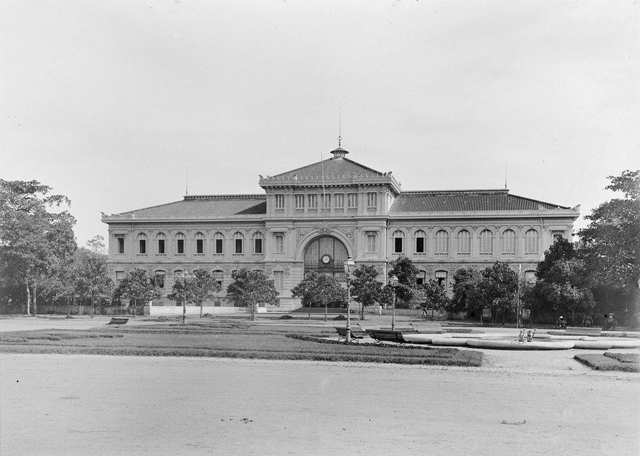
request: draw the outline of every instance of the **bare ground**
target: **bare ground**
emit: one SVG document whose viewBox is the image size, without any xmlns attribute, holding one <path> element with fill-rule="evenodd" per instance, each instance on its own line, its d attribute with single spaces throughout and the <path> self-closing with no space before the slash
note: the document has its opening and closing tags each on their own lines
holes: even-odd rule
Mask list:
<svg viewBox="0 0 640 456">
<path fill-rule="evenodd" d="M 482 368 L 451 368 L 333 363 L 174 358 L 120 357 L 76 355 L 0 355 L 0 454 L 4 456 L 27 455 L 185 455 L 205 454 L 380 455 L 386 454 L 473 455 L 525 454 L 530 455 L 640 455 L 640 386 L 638 374 L 595 372 L 571 359 L 575 350 L 552 352 L 510 352 L 486 351 L 486 361 Z"/>
</svg>

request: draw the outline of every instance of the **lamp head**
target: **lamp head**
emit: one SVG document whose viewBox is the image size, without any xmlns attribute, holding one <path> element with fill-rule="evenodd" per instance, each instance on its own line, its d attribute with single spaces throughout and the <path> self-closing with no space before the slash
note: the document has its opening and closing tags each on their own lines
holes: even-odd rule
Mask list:
<svg viewBox="0 0 640 456">
<path fill-rule="evenodd" d="M 344 271 L 348 276 L 352 275 L 356 268 L 356 264 L 355 263 L 351 257 L 348 257 L 346 261 L 344 263 Z"/>
</svg>

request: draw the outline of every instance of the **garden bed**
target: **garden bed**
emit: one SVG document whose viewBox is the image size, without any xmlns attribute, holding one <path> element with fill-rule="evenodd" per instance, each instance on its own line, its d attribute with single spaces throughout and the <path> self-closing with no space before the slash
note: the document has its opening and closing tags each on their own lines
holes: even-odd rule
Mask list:
<svg viewBox="0 0 640 456">
<path fill-rule="evenodd" d="M 456 366 L 480 366 L 482 362 L 482 353 L 478 351 L 423 347 L 378 346 L 374 344 L 345 344 L 327 340 L 329 334 L 333 335 L 334 331 L 315 328 L 303 328 L 286 326 L 275 328 L 260 326 L 217 324 L 208 324 L 124 326 L 99 328 L 85 331 L 61 330 L 27 331 L 6 333 L 0 337 L 0 353 L 88 354 L 130 356 L 178 356 L 240 358 L 387 363 Z"/>
<path fill-rule="evenodd" d="M 640 356 L 636 353 L 618 353 L 606 352 L 603 354 L 579 354 L 574 356 L 575 359 L 595 370 L 610 371 L 640 372 Z"/>
</svg>

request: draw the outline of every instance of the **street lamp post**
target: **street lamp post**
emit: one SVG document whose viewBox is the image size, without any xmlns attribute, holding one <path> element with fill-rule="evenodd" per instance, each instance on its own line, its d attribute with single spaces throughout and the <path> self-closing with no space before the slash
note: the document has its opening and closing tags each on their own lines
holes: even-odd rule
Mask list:
<svg viewBox="0 0 640 456">
<path fill-rule="evenodd" d="M 182 324 L 186 324 L 186 315 L 187 285 L 189 283 L 193 280 L 188 271 L 185 271 L 180 274 L 178 278 L 180 285 L 180 290 L 179 295 L 182 300 L 183 311 L 182 320 Z"/>
<path fill-rule="evenodd" d="M 398 280 L 397 276 L 393 275 L 391 276 L 390 276 L 388 284 L 392 288 L 393 294 L 392 320 L 392 322 L 391 326 L 392 330 L 395 330 L 395 320 L 396 298 L 396 289 L 398 285 Z"/>
<path fill-rule="evenodd" d="M 346 275 L 347 291 L 348 294 L 347 299 L 347 318 L 345 343 L 348 344 L 351 342 L 351 336 L 350 313 L 350 303 L 351 299 L 350 290 L 350 286 L 351 276 L 356 267 L 355 263 L 351 257 L 348 257 L 344 264 L 344 271 Z"/>
</svg>

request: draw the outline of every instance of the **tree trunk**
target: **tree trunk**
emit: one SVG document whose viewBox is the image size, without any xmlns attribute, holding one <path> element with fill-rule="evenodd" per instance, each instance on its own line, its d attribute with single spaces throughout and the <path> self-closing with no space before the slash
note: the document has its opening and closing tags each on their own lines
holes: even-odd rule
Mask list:
<svg viewBox="0 0 640 456">
<path fill-rule="evenodd" d="M 254 321 L 255 319 L 255 315 L 256 305 L 258 304 L 252 303 L 251 306 L 251 321 Z"/>
<path fill-rule="evenodd" d="M 91 318 L 93 318 L 95 313 L 95 296 L 92 292 L 92 298 L 91 296 L 92 302 L 92 313 Z"/>
<path fill-rule="evenodd" d="M 34 282 L 33 291 L 33 297 L 32 295 L 33 303 L 33 312 L 34 316 L 37 316 L 37 282 Z"/>
<path fill-rule="evenodd" d="M 29 315 L 30 315 L 30 306 L 31 296 L 29 284 L 27 279 L 25 282 L 26 288 L 27 297 L 26 302 L 26 314 Z"/>
</svg>

